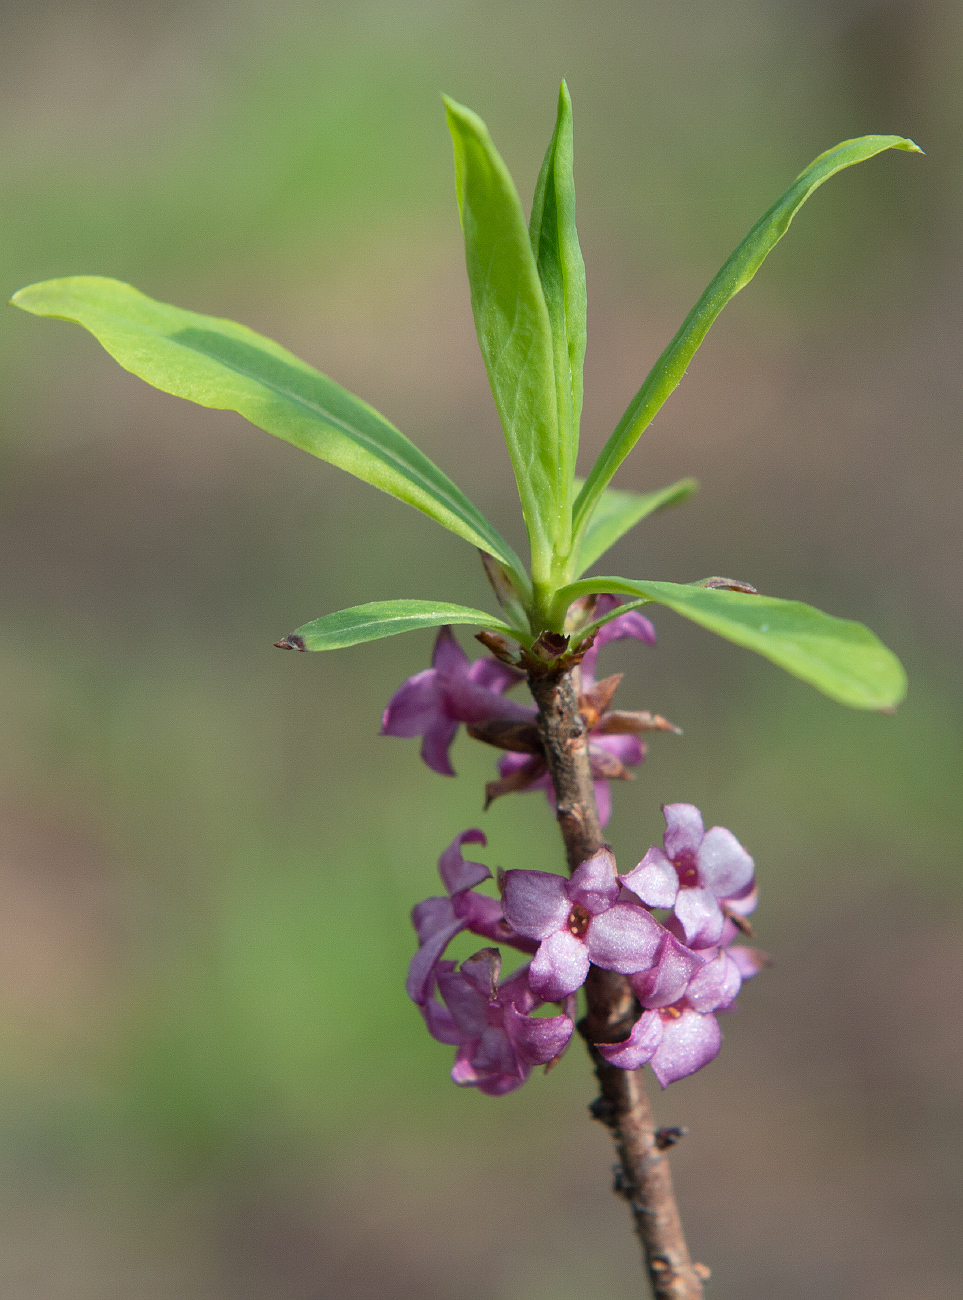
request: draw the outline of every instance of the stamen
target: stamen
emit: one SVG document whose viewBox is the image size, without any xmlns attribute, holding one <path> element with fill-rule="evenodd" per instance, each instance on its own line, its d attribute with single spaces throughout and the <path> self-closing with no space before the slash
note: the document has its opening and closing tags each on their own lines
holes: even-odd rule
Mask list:
<svg viewBox="0 0 963 1300">
<path fill-rule="evenodd" d="M 567 928 L 574 937 L 581 938 L 587 931 L 591 918 L 587 910 L 580 904 L 576 904 L 573 908 L 568 919 Z"/>
</svg>

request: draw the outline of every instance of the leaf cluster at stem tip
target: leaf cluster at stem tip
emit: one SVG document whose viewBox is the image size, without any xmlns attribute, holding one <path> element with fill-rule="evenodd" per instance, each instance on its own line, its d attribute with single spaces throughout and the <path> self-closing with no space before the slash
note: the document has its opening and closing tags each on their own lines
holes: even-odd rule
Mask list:
<svg viewBox="0 0 963 1300">
<path fill-rule="evenodd" d="M 454 152 L 456 190 L 474 319 L 481 351 L 515 477 L 531 551 L 530 569 L 460 488 L 384 416 L 279 345 L 240 324 L 156 302 L 128 284 L 100 276 L 75 276 L 32 285 L 16 293 L 11 302 L 30 313 L 73 321 L 88 329 L 120 365 L 161 390 L 209 407 L 237 411 L 256 425 L 413 506 L 478 549 L 505 618 L 448 602 L 409 600 L 377 602 L 322 616 L 278 643 L 297 649 L 334 649 L 418 628 L 463 623 L 487 628 L 529 647 L 542 631 L 562 633 L 572 601 L 596 593 L 621 594 L 638 604 L 660 603 L 717 634 L 760 654 L 839 701 L 860 708 L 891 709 L 906 693 L 900 662 L 866 628 L 799 604 L 714 585 L 581 577 L 615 542 L 650 514 L 688 499 L 699 486 L 689 477 L 658 491 L 639 493 L 610 488 L 615 472 L 675 387 L 722 307 L 750 281 L 810 194 L 838 171 L 890 149 L 922 152 L 912 141 L 895 135 L 872 135 L 842 142 L 815 159 L 757 221 L 720 269 L 648 374 L 584 480 L 576 478 L 586 341 L 586 281 L 576 227 L 571 98 L 561 82 L 555 125 L 539 174 L 528 221 L 511 176 L 480 117 L 448 97 L 444 101 Z"/>
</svg>

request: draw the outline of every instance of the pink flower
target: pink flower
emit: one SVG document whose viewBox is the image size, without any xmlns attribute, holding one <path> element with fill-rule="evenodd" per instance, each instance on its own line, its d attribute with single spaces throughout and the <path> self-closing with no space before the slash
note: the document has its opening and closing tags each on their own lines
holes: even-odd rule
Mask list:
<svg viewBox="0 0 963 1300">
<path fill-rule="evenodd" d="M 603 1056 L 617 1068 L 636 1069 L 648 1061 L 663 1087 L 702 1068 L 718 1054 L 722 1036 L 715 1014 L 730 1009 L 742 984 L 769 963 L 764 953 L 732 943 L 748 926 L 742 918 L 756 904 L 752 878 L 742 884 L 736 907 L 727 902 L 715 943 L 694 947 L 680 941 L 681 924 L 672 919 L 676 932 L 658 923 L 630 885 L 654 894 L 659 878 L 652 871 L 651 851 L 633 873 L 620 878 L 612 851 L 605 846 L 567 878 L 543 871 L 511 870 L 500 877 L 503 902 L 474 891 L 491 874 L 486 867 L 463 858 L 464 843 L 486 843 L 483 833 L 473 829 L 460 834 L 440 856 L 439 868 L 448 896 L 425 899 L 411 913 L 421 945 L 410 965 L 407 987 L 434 1038 L 457 1047 L 453 1081 L 496 1096 L 520 1086 L 534 1065 L 551 1063 L 567 1045 L 574 1023 L 576 990 L 584 983 L 591 964 L 626 975 L 643 1011 L 626 1041 L 596 1045 Z M 690 805 L 667 806 L 666 861 L 674 872 L 691 868 L 711 875 L 714 863 L 712 833 L 693 834 L 697 811 Z M 533 954 L 533 960 L 499 985 L 500 955 L 496 948 L 484 949 L 459 968 L 443 957 L 449 941 L 464 929 Z M 548 1019 L 530 1014 L 546 1002 L 563 1002 L 563 1014 Z M 738 885 L 745 873 L 738 854 L 730 854 L 729 869 Z M 676 893 L 706 885 L 689 884 L 676 877 Z"/>
<path fill-rule="evenodd" d="M 625 639 L 634 639 L 655 647 L 657 639 L 656 631 L 651 621 L 636 610 L 630 610 L 606 622 L 597 632 L 592 645 L 582 659 L 581 666 L 583 690 L 590 690 L 595 684 L 595 676 L 598 654 L 603 647 L 612 642 Z M 621 599 L 610 595 L 603 595 L 598 597 L 591 611 L 591 618 L 601 617 L 619 607 Z"/>
<path fill-rule="evenodd" d="M 652 846 L 634 870 L 621 878 L 623 885 L 649 907 L 671 908 L 686 944 L 693 948 L 706 948 L 719 944 L 728 913 L 744 916 L 752 911 L 756 903 L 753 860 L 730 831 L 721 827 L 714 827 L 706 833 L 700 811 L 690 803 L 663 805 L 666 827 L 663 850 Z"/>
<path fill-rule="evenodd" d="M 482 864 L 464 860 L 461 846 L 466 843 L 486 844 L 486 836 L 479 829 L 470 829 L 457 836 L 441 855 L 437 866 L 447 892 L 445 897 L 431 897 L 417 904 L 412 911 L 412 918 L 419 940 L 419 948 L 410 962 L 406 986 L 409 997 L 421 1007 L 431 994 L 434 969 L 451 940 L 464 929 L 529 953 L 536 951 L 537 944 L 515 932 L 505 921 L 501 901 L 487 895 L 474 893 L 474 886 L 491 877 L 490 871 Z"/>
<path fill-rule="evenodd" d="M 621 1043 L 596 1045 L 603 1056 L 618 1068 L 635 1069 L 648 1061 L 662 1087 L 701 1069 L 717 1055 L 721 1045 L 721 1032 L 714 1013 L 730 1009 L 744 980 L 757 973 L 765 963 L 763 956 L 748 948 L 720 949 L 699 953 L 692 953 L 670 937 L 677 948 L 665 952 L 659 962 L 672 970 L 653 979 L 653 971 L 629 978 L 644 1010 L 627 1040 Z M 679 984 L 687 967 L 690 971 L 681 990 Z"/>
<path fill-rule="evenodd" d="M 663 718 L 640 712 L 611 711 L 609 707 L 622 677 L 615 676 L 596 683 L 595 674 L 599 651 L 608 643 L 630 638 L 655 646 L 657 634 L 651 622 L 636 611 L 629 611 L 602 625 L 581 663 L 580 710 L 588 728 L 589 756 L 601 826 L 608 824 L 612 809 L 610 780 L 630 778 L 629 769 L 642 763 L 646 755 L 646 744 L 639 736 L 650 730 L 679 730 Z M 554 791 L 550 775 L 539 750 L 506 753 L 499 762 L 499 780 L 487 786 L 488 801 L 509 792 L 542 790 L 554 807 Z M 619 601 L 613 596 L 601 596 L 592 606 L 591 615 L 597 617 L 618 607 Z"/>
<path fill-rule="evenodd" d="M 494 719 L 530 721 L 535 710 L 504 697 L 503 692 L 524 678 L 524 674 L 492 657 L 469 661 L 449 626 L 442 626 L 437 636 L 430 668 L 406 680 L 393 695 L 384 712 L 381 734 L 407 738 L 422 736 L 421 756 L 424 762 L 438 774 L 454 776 L 448 751 L 461 723 L 483 723 Z"/>
<path fill-rule="evenodd" d="M 432 989 L 421 1008 L 432 1037 L 458 1048 L 451 1077 L 458 1086 L 474 1086 L 487 1095 L 500 1096 L 516 1088 L 526 1080 L 533 1066 L 550 1064 L 565 1051 L 574 1029 L 574 999 L 570 999 L 563 1014 L 552 1017 L 536 1017 L 529 1014 L 543 1004 L 529 986 L 527 964 L 499 985 L 500 957 L 497 948 L 483 949 L 456 969 L 455 961 L 438 962 L 432 976 L 442 1000 L 435 999 Z"/>
<path fill-rule="evenodd" d="M 612 851 L 605 847 L 576 869 L 570 879 L 544 872 L 521 870 L 508 871 L 503 878 L 506 920 L 515 932 L 539 943 L 528 978 L 533 991 L 549 1002 L 575 992 L 584 982 L 591 964 L 622 973 L 640 972 L 651 968 L 666 932 L 646 909 L 634 903 L 619 901 L 620 887 Z"/>
<path fill-rule="evenodd" d="M 455 775 L 448 754 L 460 724 L 464 724 L 472 737 L 507 751 L 499 762 L 499 779 L 486 784 L 487 802 L 508 793 L 542 789 L 552 803 L 553 791 L 535 720 L 536 708 L 505 697 L 505 692 L 525 677 L 521 671 L 491 656 L 469 661 L 447 625 L 439 630 L 430 668 L 406 680 L 395 692 L 384 711 L 381 734 L 402 737 L 422 736 L 421 756 L 427 765 L 442 775 Z M 643 761 L 647 749 L 640 734 L 653 730 L 678 730 L 664 719 L 644 712 L 612 711 L 609 707 L 621 677 L 614 676 L 596 684 L 593 673 L 600 646 L 629 636 L 654 645 L 655 632 L 649 620 L 632 610 L 603 626 L 583 660 L 580 709 L 589 731 L 589 754 L 602 825 L 608 821 L 611 811 L 610 780 L 630 778 L 630 769 Z M 614 597 L 601 597 L 595 608 L 597 613 L 618 605 Z"/>
</svg>

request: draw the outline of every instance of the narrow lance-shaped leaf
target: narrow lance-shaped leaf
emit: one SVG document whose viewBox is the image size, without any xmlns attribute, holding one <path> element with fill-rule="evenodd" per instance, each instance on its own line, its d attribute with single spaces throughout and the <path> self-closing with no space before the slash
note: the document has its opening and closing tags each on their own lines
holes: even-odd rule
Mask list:
<svg viewBox="0 0 963 1300">
<path fill-rule="evenodd" d="M 507 570 L 492 556 L 480 550 L 479 554 L 486 575 L 499 603 L 515 626 L 521 629 L 530 630 L 530 621 L 529 612 L 520 593 Z"/>
<path fill-rule="evenodd" d="M 819 156 L 793 183 L 754 226 L 718 272 L 650 372 L 600 454 L 575 505 L 573 527 L 578 537 L 603 489 L 679 381 L 711 325 L 726 304 L 750 281 L 770 251 L 786 232 L 796 212 L 815 189 L 839 171 L 892 148 L 922 153 L 914 142 L 895 135 L 873 135 L 845 141 Z"/>
<path fill-rule="evenodd" d="M 583 536 L 573 576 L 578 576 L 593 564 L 617 541 L 637 524 L 656 511 L 684 502 L 698 490 L 699 484 L 694 478 L 685 478 L 657 491 L 643 494 L 607 488 L 601 495 Z"/>
<path fill-rule="evenodd" d="M 472 625 L 498 631 L 528 645 L 531 640 L 503 621 L 484 612 L 452 603 L 420 600 L 393 600 L 365 604 L 323 616 L 300 627 L 277 643 L 278 647 L 306 651 L 318 651 L 339 649 L 416 630 L 447 625 Z"/>
<path fill-rule="evenodd" d="M 548 583 L 552 548 L 560 536 L 567 538 L 571 525 L 562 476 L 551 325 L 523 213 L 513 182 L 480 117 L 446 97 L 445 102 L 454 149 L 457 192 L 476 332 L 512 461 L 532 550 L 533 577 L 540 583 Z"/>
<path fill-rule="evenodd" d="M 531 241 L 551 323 L 559 426 L 559 445 L 563 487 L 570 496 L 578 447 L 583 391 L 583 370 L 586 342 L 586 293 L 585 270 L 576 230 L 573 161 L 573 125 L 571 99 L 564 79 L 560 87 L 556 125 L 536 185 L 529 227 Z"/>
<path fill-rule="evenodd" d="M 738 591 L 661 582 L 635 581 L 617 577 L 582 579 L 559 592 L 559 606 L 591 593 L 626 594 L 642 602 L 659 603 L 730 641 L 754 651 L 839 702 L 856 708 L 890 710 L 906 696 L 906 677 L 900 662 L 865 625 L 828 615 L 806 604 Z"/>
<path fill-rule="evenodd" d="M 70 320 L 87 328 L 120 365 L 159 389 L 212 408 L 235 410 L 260 427 L 415 507 L 477 547 L 496 556 L 525 584 L 523 564 L 483 515 L 438 467 L 376 410 L 274 342 L 237 323 L 158 303 L 127 284 L 104 277 L 82 276 L 38 283 L 18 291 L 11 302 L 32 314 Z"/>
</svg>

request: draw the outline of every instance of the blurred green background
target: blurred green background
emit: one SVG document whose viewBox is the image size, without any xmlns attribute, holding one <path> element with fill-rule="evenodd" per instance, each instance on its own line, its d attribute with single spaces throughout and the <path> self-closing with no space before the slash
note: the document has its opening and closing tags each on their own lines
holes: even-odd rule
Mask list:
<svg viewBox="0 0 963 1300">
<path fill-rule="evenodd" d="M 866 131 L 913 135 L 928 156 L 886 155 L 833 181 L 807 207 L 749 291 L 732 304 L 618 480 L 643 490 L 695 473 L 702 493 L 621 542 L 611 565 L 627 574 L 685 581 L 720 572 L 869 623 L 907 662 L 912 693 L 895 718 L 850 713 L 663 611 L 658 648 L 612 647 L 602 665 L 627 672 L 621 706 L 657 708 L 685 728 L 685 738 L 657 737 L 638 781 L 616 788 L 611 840 L 628 867 L 661 835 L 660 801 L 692 800 L 754 852 L 762 888 L 757 934 L 777 964 L 746 990 L 715 1064 L 655 1099 L 660 1122 L 690 1126 L 674 1166 L 696 1256 L 712 1265 L 714 1299 L 951 1300 L 961 1289 L 963 986 L 960 413 L 963 14 L 955 0 L 470 2 L 40 0 L 29 8 L 3 3 L 0 252 L 5 294 L 42 277 L 95 272 L 130 280 L 155 297 L 258 327 L 371 401 L 434 457 L 518 545 L 518 507 L 472 330 L 440 90 L 484 115 L 528 202 L 564 73 L 575 98 L 580 229 L 591 293 L 583 443 L 587 464 L 693 300 L 749 225 L 816 152 Z M 497 1102 L 450 1085 L 450 1050 L 430 1042 L 403 993 L 411 904 L 436 888 L 436 855 L 461 828 L 484 826 L 490 865 L 560 867 L 555 827 L 541 796 L 518 796 L 480 814 L 492 754 L 459 739 L 454 782 L 419 765 L 415 742 L 378 739 L 379 712 L 396 683 L 428 662 L 428 633 L 316 658 L 276 653 L 271 642 L 319 612 L 394 595 L 489 601 L 473 552 L 425 519 L 229 415 L 180 404 L 121 372 L 82 331 L 8 311 L 0 317 L 3 466 L 0 799 L 0 1292 L 20 1300 L 549 1300 L 640 1294 L 626 1207 L 611 1196 L 609 1137 L 585 1116 L 593 1079 L 578 1048 L 550 1075 Z"/>
</svg>

